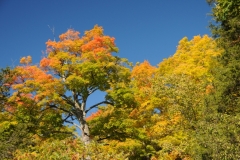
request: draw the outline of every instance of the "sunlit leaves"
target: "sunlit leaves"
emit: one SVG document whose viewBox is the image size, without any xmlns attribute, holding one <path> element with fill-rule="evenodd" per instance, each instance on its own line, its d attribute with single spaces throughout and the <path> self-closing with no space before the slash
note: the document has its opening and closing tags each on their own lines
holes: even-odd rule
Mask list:
<svg viewBox="0 0 240 160">
<path fill-rule="evenodd" d="M 185 74 L 191 76 L 196 79 L 198 79 L 204 76 L 208 79 L 206 80 L 212 81 L 211 74 L 210 75 L 211 66 L 214 61 L 211 59 L 221 54 L 222 50 L 218 48 L 217 49 L 216 42 L 212 39 L 206 35 L 202 37 L 198 36 L 196 36 L 191 40 L 189 41 L 186 37 L 181 40 L 180 41 L 176 52 L 173 56 L 169 58 L 164 60 L 163 62 L 159 64 L 159 71 L 162 75 L 169 74 Z"/>
<path fill-rule="evenodd" d="M 148 61 L 144 61 L 144 62 L 135 66 L 132 71 L 131 76 L 133 79 L 134 83 L 139 90 L 147 92 L 147 90 L 151 88 L 152 84 L 152 78 L 153 78 L 156 71 L 156 67 L 150 65 Z"/>
<path fill-rule="evenodd" d="M 200 148 L 201 148 L 195 135 L 195 131 L 197 127 L 197 122 L 201 120 L 205 113 L 205 102 L 204 100 L 206 95 L 212 93 L 214 89 L 212 82 L 214 78 L 211 72 L 212 70 L 211 66 L 217 67 L 217 62 L 213 59 L 217 56 L 221 54 L 222 50 L 217 48 L 215 41 L 207 36 L 199 37 L 201 36 L 195 36 L 190 42 L 186 37 L 180 40 L 176 53 L 171 57 L 160 63 L 152 80 L 151 95 L 147 104 L 146 105 L 148 109 L 151 105 L 151 109 L 157 112 L 152 112 L 153 115 L 149 117 L 152 124 L 149 128 L 149 136 L 154 137 L 154 141 L 160 146 L 161 150 L 156 153 L 164 159 L 171 158 L 169 159 L 184 158 L 186 159 L 191 158 L 197 158 L 199 155 L 193 153 L 200 152 Z M 190 143 L 184 143 L 188 140 Z M 189 146 L 195 146 L 193 148 Z"/>
<path fill-rule="evenodd" d="M 32 59 L 31 56 L 29 56 L 21 58 L 20 63 L 23 64 L 28 65 L 32 63 Z"/>
<path fill-rule="evenodd" d="M 94 160 L 103 159 L 110 159 L 121 160 L 126 158 L 126 154 L 125 156 L 122 151 L 116 152 L 116 150 L 110 148 L 105 146 L 105 145 L 94 143 L 89 144 L 87 148 L 83 145 L 83 144 L 79 139 L 75 139 L 67 138 L 68 139 L 60 140 L 56 139 L 52 139 L 44 141 L 36 146 L 27 148 L 27 150 L 16 150 L 18 151 L 14 155 L 16 159 L 23 160 L 29 160 L 34 159 L 38 160 L 47 159 L 55 159 L 74 160 L 85 159 L 90 158 Z"/>
</svg>

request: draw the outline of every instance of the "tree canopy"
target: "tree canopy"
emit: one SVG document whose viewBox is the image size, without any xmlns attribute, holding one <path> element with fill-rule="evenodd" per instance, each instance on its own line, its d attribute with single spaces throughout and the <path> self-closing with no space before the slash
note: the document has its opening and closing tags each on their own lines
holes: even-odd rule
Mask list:
<svg viewBox="0 0 240 160">
<path fill-rule="evenodd" d="M 120 159 L 138 160 L 148 159 L 155 160 L 159 159 L 180 160 L 212 160 L 227 159 L 232 160 L 240 158 L 240 111 L 239 107 L 240 69 L 239 63 L 240 57 L 238 53 L 240 45 L 239 33 L 239 11 L 240 1 L 226 0 L 211 0 L 207 1 L 212 7 L 212 14 L 214 22 L 210 26 L 212 30 L 213 37 L 196 35 L 191 39 L 184 37 L 180 40 L 174 55 L 163 60 L 156 66 L 151 65 L 149 61 L 138 62 L 134 65 L 125 58 L 117 57 L 118 50 L 113 37 L 104 34 L 103 28 L 97 25 L 80 36 L 80 32 L 70 29 L 60 35 L 58 40 L 47 40 L 46 45 L 46 52 L 38 64 L 33 64 L 31 56 L 22 57 L 18 66 L 11 68 L 7 67 L 0 71 L 0 159 L 17 159 L 21 160 L 32 159 Z M 89 100 L 96 92 L 100 92 L 106 96 L 96 104 L 88 105 Z"/>
</svg>

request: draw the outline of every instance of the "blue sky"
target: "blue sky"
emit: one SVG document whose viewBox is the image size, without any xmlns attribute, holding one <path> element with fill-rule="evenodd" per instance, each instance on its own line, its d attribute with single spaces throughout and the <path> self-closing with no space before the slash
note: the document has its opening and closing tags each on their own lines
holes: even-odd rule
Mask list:
<svg viewBox="0 0 240 160">
<path fill-rule="evenodd" d="M 147 60 L 153 65 L 159 64 L 162 60 L 174 54 L 176 50 L 179 40 L 186 36 L 190 39 L 197 35 L 211 34 L 208 26 L 211 19 L 208 15 L 211 9 L 204 0 L 67 0 L 0 0 L 0 68 L 8 66 L 14 67 L 19 64 L 20 57 L 31 55 L 33 59 L 33 63 L 37 64 L 43 56 L 46 49 L 45 42 L 49 39 L 53 39 L 54 37 L 50 28 L 54 27 L 56 37 L 61 34 L 67 31 L 67 29 L 72 28 L 82 33 L 93 28 L 93 26 L 97 24 L 103 27 L 105 34 L 116 38 L 116 43 L 120 50 L 118 56 L 125 58 L 134 63 Z M 91 97 L 88 106 L 100 101 L 104 98 L 104 94 L 98 93 Z"/>
<path fill-rule="evenodd" d="M 54 28 L 56 37 L 66 31 L 67 29 L 72 28 L 82 33 L 86 30 L 92 29 L 95 24 L 102 26 L 106 35 L 112 36 L 116 38 L 116 43 L 120 50 L 118 56 L 126 58 L 135 63 L 147 60 L 153 65 L 156 65 L 162 61 L 162 59 L 174 54 L 179 40 L 186 36 L 190 39 L 196 35 L 210 34 L 208 26 L 211 19 L 208 15 L 211 9 L 204 0 L 137 0 L 45 0 L 0 0 L 0 53 L 0 67 L 13 66 L 18 65 L 19 59 L 24 56 L 31 55 L 34 63 L 38 63 L 46 49 L 45 42 L 49 39 L 53 39 L 54 37 L 49 27 Z"/>
</svg>

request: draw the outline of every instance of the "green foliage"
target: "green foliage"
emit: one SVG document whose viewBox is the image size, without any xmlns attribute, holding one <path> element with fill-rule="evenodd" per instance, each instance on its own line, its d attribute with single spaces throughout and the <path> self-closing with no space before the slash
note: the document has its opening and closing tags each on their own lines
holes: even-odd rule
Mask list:
<svg viewBox="0 0 240 160">
<path fill-rule="evenodd" d="M 240 28 L 239 26 L 240 18 L 239 14 L 240 10 L 239 5 L 240 7 L 240 1 L 229 0 L 225 1 L 223 0 L 219 0 L 216 5 L 213 9 L 213 16 L 216 21 L 221 23 L 217 25 L 212 25 L 212 32 L 215 37 L 217 37 L 216 41 L 217 41 L 219 47 L 224 49 L 223 55 L 218 58 L 218 60 L 222 67 L 219 71 L 219 69 L 213 70 L 216 78 L 215 84 L 217 88 L 216 97 L 217 102 L 216 103 L 220 104 L 218 109 L 223 113 L 228 112 L 229 114 L 240 113 L 239 107 L 239 103 L 240 103 L 239 99 L 240 81 L 239 79 L 240 75 L 239 68 L 240 70 L 240 57 L 239 53 L 240 47 L 240 34 L 239 32 Z"/>
<path fill-rule="evenodd" d="M 0 143 L 0 159 L 8 159 L 12 158 L 12 154 L 17 148 L 21 148 L 29 144 L 31 144 L 31 140 L 28 140 L 26 135 L 28 134 L 27 125 L 29 124 L 19 123 L 17 122 L 13 115 L 10 114 L 10 107 L 6 107 L 8 106 L 8 100 L 10 93 L 10 80 L 12 77 L 12 70 L 9 69 L 11 68 L 4 68 L 6 69 L 1 69 L 0 76 Z"/>
<path fill-rule="evenodd" d="M 10 68 L 6 67 L 8 68 L 2 69 L 0 71 L 0 110 L 2 111 L 3 108 L 6 102 L 9 95 L 10 95 L 9 90 L 10 92 L 10 86 L 9 81 L 11 78 L 12 70 L 11 72 Z"/>
<path fill-rule="evenodd" d="M 14 158 L 14 159 L 21 160 L 33 160 L 31 159 L 40 160 L 46 159 L 55 160 L 74 160 L 85 159 L 89 158 L 93 160 L 110 159 L 118 160 L 122 160 L 126 159 L 126 154 L 125 156 L 122 152 L 116 153 L 116 151 L 107 147 L 103 144 L 98 144 L 93 142 L 89 144 L 86 146 L 78 139 L 67 138 L 67 139 L 62 140 L 50 139 L 41 143 L 41 144 L 37 145 L 33 147 L 29 147 L 23 150 L 19 150 L 15 153 Z"/>
<path fill-rule="evenodd" d="M 239 116 L 232 116 L 225 114 L 218 113 L 216 110 L 214 112 L 212 108 L 208 108 L 208 109 L 205 116 L 203 120 L 199 121 L 197 131 L 196 129 L 197 134 L 196 134 L 198 142 L 202 147 L 203 153 L 202 155 L 203 159 L 239 159 L 240 157 L 239 136 L 240 131 L 239 130 L 240 123 L 239 125 Z"/>
<path fill-rule="evenodd" d="M 64 138 L 72 134 L 72 130 L 69 129 L 62 124 L 62 118 L 60 113 L 53 111 L 46 112 L 39 110 L 36 104 L 31 97 L 25 96 L 18 97 L 16 101 L 12 101 L 10 97 L 10 88 L 12 84 L 13 80 L 16 76 L 15 71 L 8 68 L 1 70 L 0 77 L 1 88 L 0 89 L 1 104 L 0 121 L 0 159 L 11 159 L 15 150 L 25 148 L 25 147 L 34 145 L 37 143 L 32 136 L 39 135 L 43 139 L 51 137 L 60 138 Z"/>
<path fill-rule="evenodd" d="M 1 159 L 4 158 L 10 158 L 14 155 L 12 155 L 16 149 L 22 149 L 28 146 L 33 146 L 40 142 L 36 140 L 36 136 L 43 140 L 53 137 L 56 139 L 62 139 L 73 135 L 72 134 L 73 130 L 65 126 L 63 126 L 62 121 L 61 115 L 51 112 L 46 114 L 46 112 L 40 113 L 35 109 L 31 108 L 26 108 L 20 107 L 22 108 L 15 108 L 14 112 L 9 111 L 11 110 L 0 112 L 0 141 L 1 139 L 0 148 L 0 155 Z"/>
<path fill-rule="evenodd" d="M 5 113 L 1 113 L 0 116 L 0 142 L 1 140 L 0 147 L 0 159 L 9 159 L 13 158 L 13 155 L 12 155 L 15 150 L 19 148 L 23 148 L 29 145 L 33 144 L 33 142 L 29 135 L 27 124 L 22 124 L 24 123 L 19 124 L 19 123 L 13 120 L 12 119 L 11 121 L 12 117 Z"/>
</svg>

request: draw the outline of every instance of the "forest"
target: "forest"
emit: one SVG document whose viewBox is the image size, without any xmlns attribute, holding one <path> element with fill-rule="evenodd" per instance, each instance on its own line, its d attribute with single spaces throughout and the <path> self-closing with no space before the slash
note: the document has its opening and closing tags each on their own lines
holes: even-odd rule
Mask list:
<svg viewBox="0 0 240 160">
<path fill-rule="evenodd" d="M 190 39 L 184 37 L 179 41 L 174 55 L 165 59 L 156 66 L 151 65 L 147 60 L 134 64 L 125 59 L 118 56 L 118 48 L 115 43 L 115 38 L 104 34 L 103 27 L 96 25 L 81 36 L 78 31 L 71 29 L 60 35 L 58 40 L 47 40 L 46 45 L 46 54 L 38 64 L 33 64 L 31 56 L 22 57 L 17 67 L 2 68 L 0 74 L 0 159 L 5 160 L 11 159 L 20 160 L 105 160 L 235 160 L 240 159 L 240 27 L 240 0 L 206 0 L 212 8 L 213 21 L 209 27 L 213 35 L 197 35 Z M 90 106 L 87 105 L 93 95 L 100 92 L 106 96 L 100 101 Z"/>
</svg>

